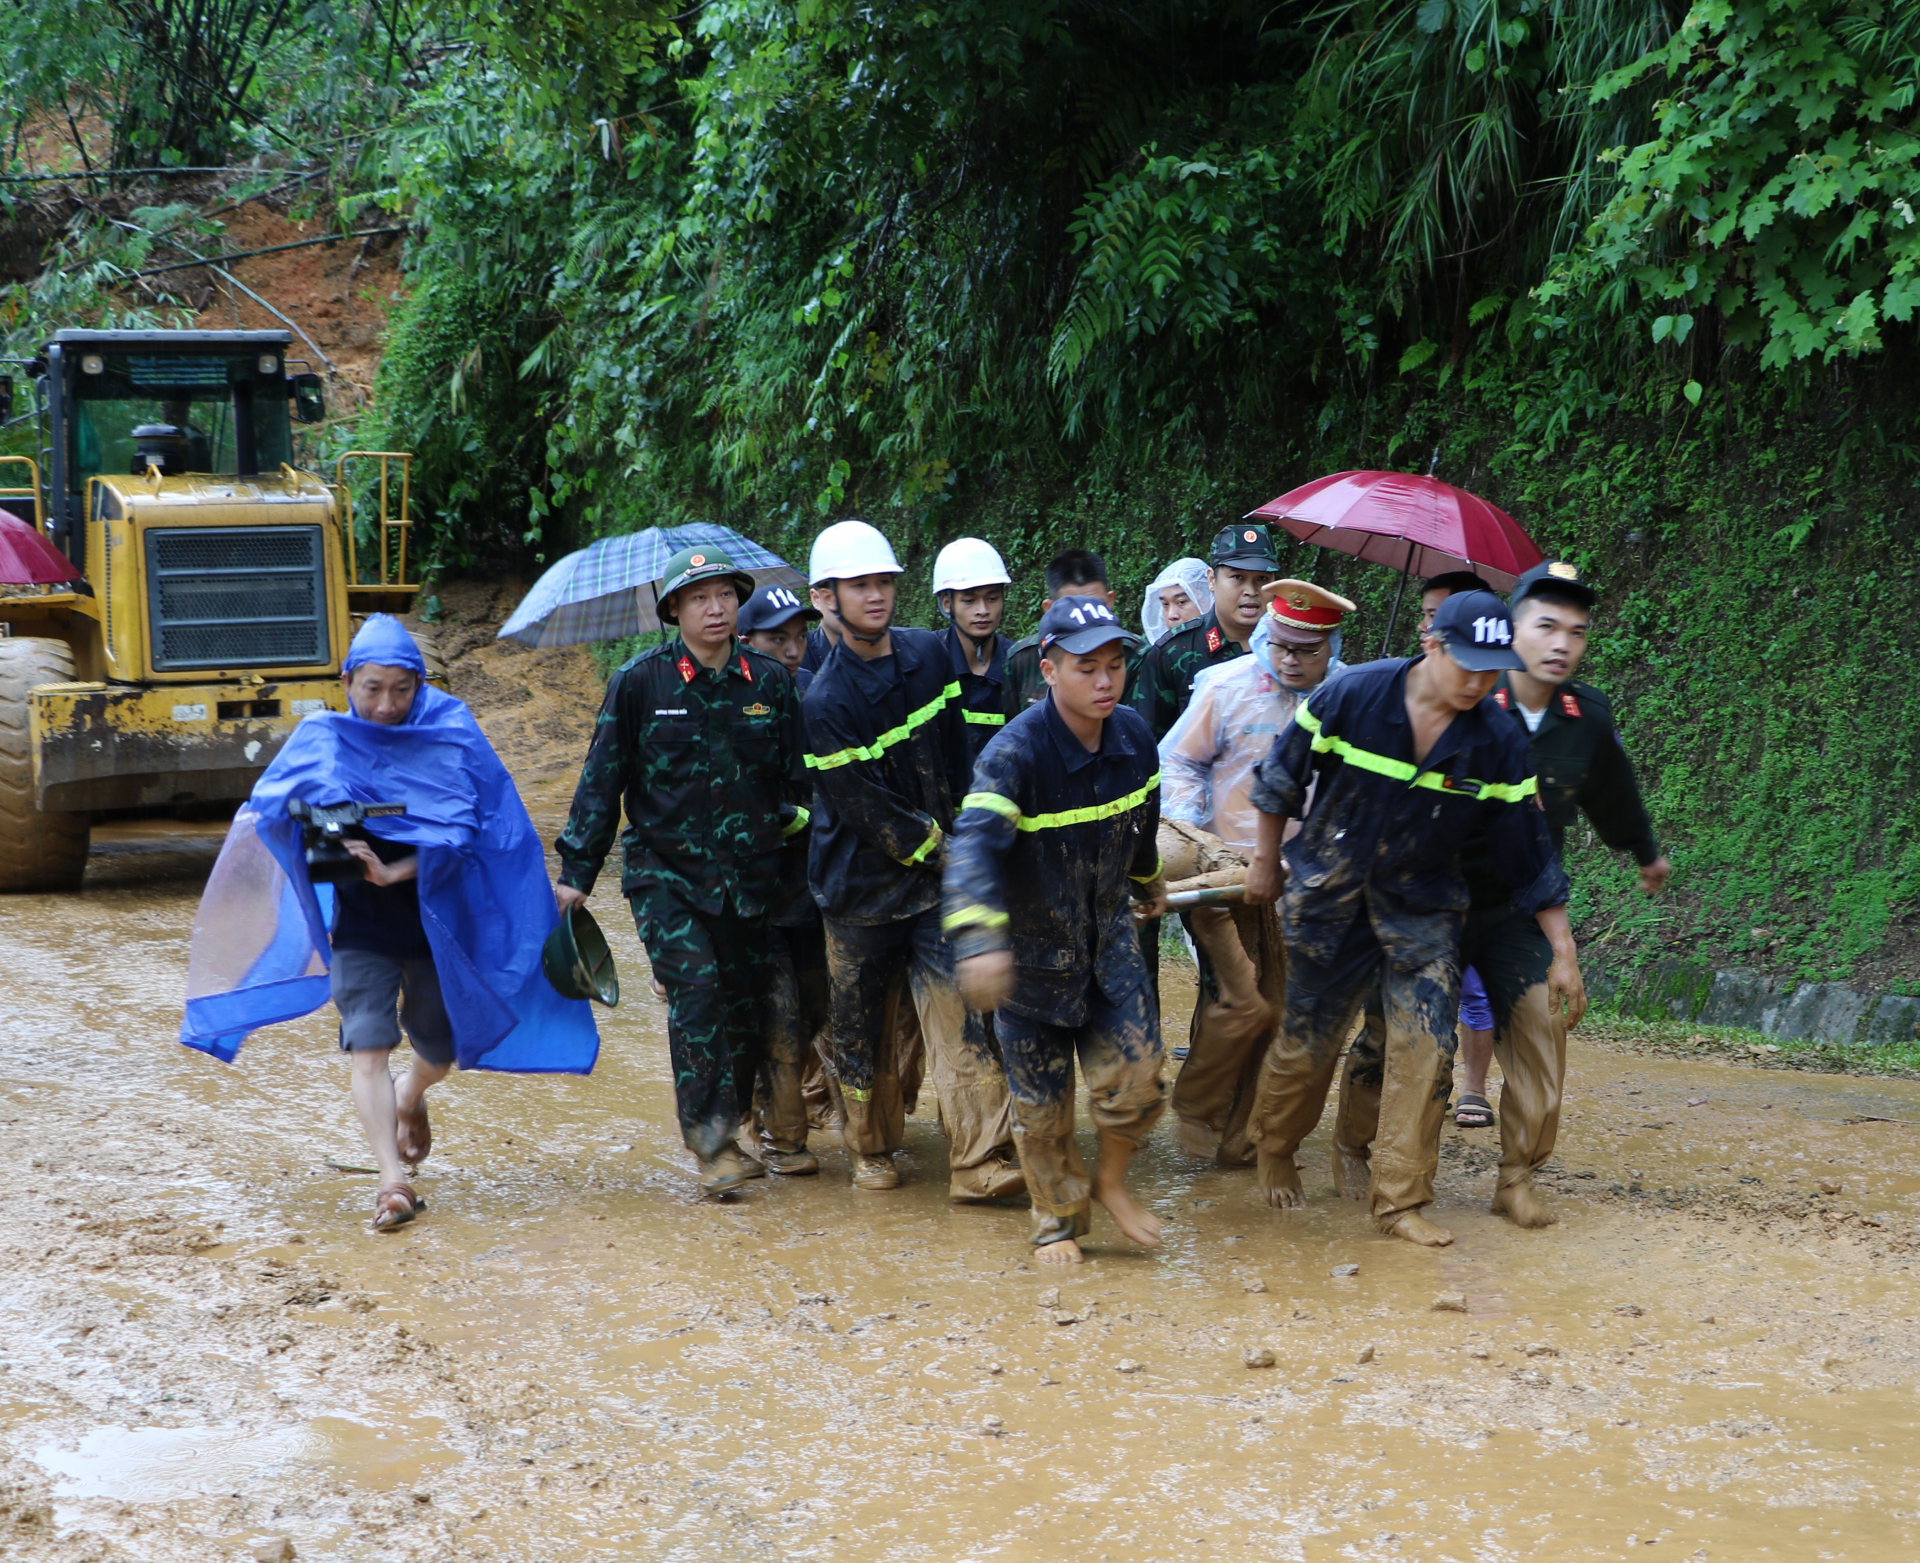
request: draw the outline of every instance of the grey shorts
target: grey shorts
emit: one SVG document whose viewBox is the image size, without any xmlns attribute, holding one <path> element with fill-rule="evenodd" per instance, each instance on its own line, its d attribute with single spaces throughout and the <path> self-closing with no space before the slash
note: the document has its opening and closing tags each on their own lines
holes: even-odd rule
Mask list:
<svg viewBox="0 0 1920 1563">
<path fill-rule="evenodd" d="M 340 1017 L 340 1048 L 350 1052 L 391 1051 L 400 1044 L 402 1023 L 416 1055 L 431 1065 L 451 1065 L 455 1059 L 454 1040 L 435 965 L 430 957 L 395 958 L 368 950 L 334 950 L 330 974 L 332 998 Z"/>
</svg>

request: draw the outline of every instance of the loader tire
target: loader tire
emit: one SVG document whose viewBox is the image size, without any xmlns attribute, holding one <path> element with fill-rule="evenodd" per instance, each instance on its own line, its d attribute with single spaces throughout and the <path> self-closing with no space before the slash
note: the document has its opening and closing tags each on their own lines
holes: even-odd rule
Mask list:
<svg viewBox="0 0 1920 1563">
<path fill-rule="evenodd" d="M 81 888 L 89 850 L 90 816 L 84 813 L 42 812 L 35 805 L 29 723 L 29 692 L 37 685 L 74 681 L 75 671 L 71 651 L 64 642 L 42 638 L 0 637 L 0 892 L 71 891 Z"/>
</svg>

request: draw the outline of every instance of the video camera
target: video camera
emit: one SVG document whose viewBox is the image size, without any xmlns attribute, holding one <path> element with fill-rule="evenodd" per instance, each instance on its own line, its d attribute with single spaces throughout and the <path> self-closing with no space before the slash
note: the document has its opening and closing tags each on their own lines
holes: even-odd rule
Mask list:
<svg viewBox="0 0 1920 1563">
<path fill-rule="evenodd" d="M 365 864 L 348 851 L 344 843 L 350 836 L 364 840 L 365 833 L 357 828 L 366 817 L 406 814 L 406 806 L 402 803 L 315 805 L 298 798 L 288 801 L 288 814 L 302 823 L 305 862 L 313 884 L 353 881 L 364 877 Z"/>
</svg>

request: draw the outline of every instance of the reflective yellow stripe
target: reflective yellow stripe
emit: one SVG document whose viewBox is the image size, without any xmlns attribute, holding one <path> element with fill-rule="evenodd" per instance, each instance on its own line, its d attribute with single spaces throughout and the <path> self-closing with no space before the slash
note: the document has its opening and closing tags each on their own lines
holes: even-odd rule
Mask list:
<svg viewBox="0 0 1920 1563">
<path fill-rule="evenodd" d="M 942 920 L 942 931 L 949 932 L 965 926 L 979 926 L 991 929 L 1007 926 L 1009 922 L 1009 914 L 993 911 L 983 906 L 970 906 L 946 915 Z"/>
<path fill-rule="evenodd" d="M 788 838 L 807 828 L 810 820 L 810 813 L 805 807 L 797 807 L 794 818 L 783 828 L 783 838 Z"/>
<path fill-rule="evenodd" d="M 1537 793 L 1537 779 L 1532 776 L 1513 784 L 1485 783 L 1467 778 L 1457 782 L 1436 772 L 1419 770 L 1411 763 L 1380 755 L 1324 733 L 1322 722 L 1304 705 L 1295 715 L 1295 721 L 1314 736 L 1311 748 L 1316 752 L 1337 754 L 1345 762 L 1365 771 L 1429 790 L 1486 801 L 1519 802 Z"/>
<path fill-rule="evenodd" d="M 1000 726 L 1005 725 L 1006 719 L 1004 713 L 979 712 L 964 709 L 963 715 L 966 722 L 977 725 Z"/>
<path fill-rule="evenodd" d="M 939 845 L 943 838 L 939 827 L 934 825 L 927 839 L 921 845 L 905 862 L 909 866 L 915 866 L 924 861 Z"/>
<path fill-rule="evenodd" d="M 1024 832 L 1095 822 L 1128 812 L 1144 803 L 1149 795 L 1160 786 L 1161 773 L 1157 770 L 1143 786 L 1132 793 L 1106 804 L 1086 807 L 1052 814 L 1018 818 L 1017 828 Z"/>
<path fill-rule="evenodd" d="M 839 1087 L 844 1096 L 857 1101 L 864 1102 L 871 1100 L 872 1094 L 871 1090 L 862 1090 L 848 1086 L 843 1083 Z"/>
<path fill-rule="evenodd" d="M 961 810 L 976 808 L 996 813 L 1012 821 L 1019 822 L 1022 812 L 1015 803 L 1001 795 L 990 793 L 969 793 L 963 798 Z"/>
<path fill-rule="evenodd" d="M 958 700 L 961 692 L 957 681 L 946 686 L 938 697 L 910 715 L 900 726 L 881 734 L 868 746 L 855 746 L 823 756 L 805 755 L 805 763 L 809 768 L 832 769 L 860 760 L 877 760 L 889 748 L 911 736 L 915 730 L 937 716 L 950 700 Z"/>
<path fill-rule="evenodd" d="M 1132 881 L 1137 883 L 1148 884 L 1161 877 L 1164 866 L 1164 859 L 1157 854 L 1155 865 L 1151 872 L 1142 876 L 1128 876 Z"/>
</svg>

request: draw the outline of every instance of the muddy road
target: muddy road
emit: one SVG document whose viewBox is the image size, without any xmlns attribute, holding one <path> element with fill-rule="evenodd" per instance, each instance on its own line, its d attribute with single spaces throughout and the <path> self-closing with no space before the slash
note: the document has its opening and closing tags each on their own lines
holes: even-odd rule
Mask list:
<svg viewBox="0 0 1920 1563">
<path fill-rule="evenodd" d="M 908 1185 L 892 1196 L 857 1193 L 829 1135 L 822 1178 L 761 1184 L 724 1206 L 699 1201 L 674 1129 L 662 1009 L 648 1000 L 632 929 L 599 905 L 628 980 L 591 1079 L 457 1076 L 437 1092 L 425 1219 L 389 1237 L 366 1232 L 373 1185 L 327 1014 L 258 1035 L 228 1067 L 175 1044 L 191 916 L 218 832 L 156 825 L 102 832 L 83 895 L 0 899 L 0 1558 L 33 1563 L 135 1559 L 1116 1559 L 1881 1559 L 1920 1555 L 1920 1481 L 1909 1458 L 1920 1357 L 1911 1266 L 1920 1241 L 1920 1085 L 1631 1056 L 1587 1040 L 1572 1049 L 1570 1109 L 1549 1189 L 1563 1224 L 1527 1235 L 1487 1216 L 1494 1136 L 1448 1130 L 1438 1215 L 1460 1239 L 1440 1254 L 1383 1239 L 1330 1190 L 1324 1129 L 1307 1147 L 1308 1211 L 1281 1216 L 1255 1204 L 1249 1176 L 1187 1161 L 1164 1123 L 1137 1176 L 1168 1228 L 1162 1253 L 1127 1252 L 1098 1214 L 1089 1265 L 1063 1277 L 1026 1262 L 1022 1211 L 949 1209 L 942 1141 L 926 1115 L 911 1123 Z M 565 767 L 533 738 L 503 745 L 548 836 L 569 795 Z M 1182 1032 L 1191 993 L 1173 984 L 1168 1030 Z"/>
</svg>

